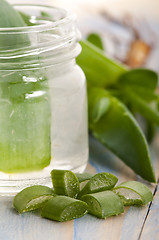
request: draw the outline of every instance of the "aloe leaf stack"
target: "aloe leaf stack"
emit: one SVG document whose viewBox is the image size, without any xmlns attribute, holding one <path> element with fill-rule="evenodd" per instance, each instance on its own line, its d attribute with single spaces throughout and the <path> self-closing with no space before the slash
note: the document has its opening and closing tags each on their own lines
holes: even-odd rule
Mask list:
<svg viewBox="0 0 159 240">
<path fill-rule="evenodd" d="M 138 174 L 143 178 L 151 182 L 156 182 L 155 177 L 151 162 L 149 147 L 141 128 L 135 118 L 135 114 L 139 112 L 147 122 L 149 138 L 152 138 L 153 133 L 149 131 L 154 129 L 152 126 L 159 123 L 158 96 L 155 91 L 157 86 L 157 82 L 158 78 L 156 73 L 147 69 L 141 69 L 129 70 L 124 66 L 107 57 L 104 52 L 98 37 L 98 42 L 95 34 L 85 40 L 81 41 L 82 49 L 81 55 L 77 58 L 77 62 L 83 69 L 85 73 L 87 81 L 89 118 L 89 127 L 93 135 L 111 151 Z"/>
<path fill-rule="evenodd" d="M 8 173 L 12 173 L 37 170 L 41 169 L 49 165 L 51 156 L 50 131 L 50 113 L 48 81 L 44 71 L 42 70 L 31 69 L 25 70 L 22 59 L 4 60 L 0 60 L 0 171 Z M 13 55 L 17 53 L 17 49 L 30 46 L 31 44 L 28 34 L 0 34 L 0 55 L 2 56 L 11 50 Z M 4 0 L 0 0 L 0 28 L 24 27 L 26 25 L 19 13 L 9 4 Z M 5 70 L 12 67 L 8 64 L 19 64 L 19 71 L 9 70 Z"/>
</svg>

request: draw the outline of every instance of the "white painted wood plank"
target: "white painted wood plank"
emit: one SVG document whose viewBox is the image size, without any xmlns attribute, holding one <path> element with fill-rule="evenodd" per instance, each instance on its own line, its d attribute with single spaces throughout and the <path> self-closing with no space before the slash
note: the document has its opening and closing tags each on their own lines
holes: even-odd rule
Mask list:
<svg viewBox="0 0 159 240">
<path fill-rule="evenodd" d="M 107 240 L 105 239 L 112 240 L 116 240 L 120 239 L 120 234 L 124 219 L 128 208 L 126 208 L 125 211 L 125 213 L 118 216 L 111 217 L 105 220 L 101 219 L 97 219 L 97 218 L 90 215 L 87 215 L 83 218 L 75 220 L 74 227 L 74 240 L 89 240 L 87 239 L 96 240 L 98 239 L 103 240 Z"/>
<path fill-rule="evenodd" d="M 137 240 L 139 237 L 142 227 L 144 223 L 145 218 L 148 210 L 149 204 L 148 206 L 142 207 L 130 207 L 128 213 L 126 215 L 122 226 L 120 238 L 122 240 L 128 240 L 126 239 L 133 240 Z"/>
<path fill-rule="evenodd" d="M 159 184 L 158 184 L 156 193 L 155 194 L 154 198 L 152 202 L 152 205 L 150 206 L 150 210 L 144 225 L 143 228 L 143 230 L 141 234 L 141 240 L 150 240 L 148 239 L 158 240 L 159 238 Z M 158 157 L 155 162 L 154 164 L 155 168 L 156 177 L 159 181 L 159 135 L 157 135 L 156 138 L 156 140 L 154 144 L 156 151 L 156 153 Z"/>
<path fill-rule="evenodd" d="M 158 240 L 159 238 L 159 191 L 156 192 L 156 193 L 153 201 L 146 221 L 141 235 L 141 240 Z"/>
<path fill-rule="evenodd" d="M 42 218 L 41 218 L 39 213 L 27 213 L 20 215 L 13 209 L 12 204 L 12 197 L 1 197 L 0 200 L 0 239 L 3 240 L 53 240 L 51 239 L 58 240 L 63 239 L 67 240 L 71 240 L 73 237 L 73 221 L 62 223 L 55 222 Z"/>
<path fill-rule="evenodd" d="M 130 207 L 130 208 L 124 220 L 121 233 L 121 239 L 123 240 L 127 240 L 129 237 L 129 240 L 134 240 L 138 239 L 141 233 L 142 228 L 144 224 L 145 219 L 149 208 L 150 205 L 151 207 L 151 203 L 146 206 L 142 207 Z M 158 179 L 159 173 L 159 162 L 158 155 L 159 157 L 159 152 L 156 151 L 156 145 L 154 149 L 154 146 L 151 150 L 152 158 L 153 162 L 152 162 L 155 172 L 156 179 Z M 137 175 L 137 180 L 145 184 L 151 189 L 152 193 L 154 193 L 156 186 L 156 184 L 150 184 L 142 179 L 138 176 Z M 158 135 L 156 140 L 157 142 L 158 140 Z M 159 201 L 158 204 L 159 206 Z M 149 214 L 148 217 L 149 219 Z"/>
</svg>

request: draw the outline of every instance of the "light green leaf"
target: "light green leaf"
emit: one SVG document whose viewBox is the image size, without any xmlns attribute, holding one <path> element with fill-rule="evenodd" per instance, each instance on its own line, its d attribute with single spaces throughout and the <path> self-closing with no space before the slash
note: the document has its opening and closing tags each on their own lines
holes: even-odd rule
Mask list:
<svg viewBox="0 0 159 240">
<path fill-rule="evenodd" d="M 119 85 L 121 85 L 121 84 L 125 86 L 133 87 L 137 87 L 150 90 L 155 90 L 157 86 L 158 79 L 158 75 L 153 71 L 148 69 L 132 69 L 134 70 L 130 70 L 123 74 L 119 77 Z"/>
<path fill-rule="evenodd" d="M 98 88 L 89 88 L 88 94 L 89 114 L 93 111 L 93 104 L 95 107 L 96 99 L 92 104 L 92 98 L 97 99 L 96 94 L 102 98 L 104 97 L 110 99 L 110 106 L 108 111 L 100 118 L 98 122 L 95 123 L 90 120 L 89 123 L 90 129 L 95 137 L 122 160 L 138 174 L 145 179 L 151 182 L 156 182 L 150 159 L 150 155 L 146 140 L 141 130 L 136 121 L 132 115 L 124 105 L 117 99 L 109 95 L 105 90 Z"/>
<path fill-rule="evenodd" d="M 92 122 L 93 120 L 94 124 L 95 122 L 99 121 L 99 120 L 108 110 L 110 105 L 110 101 L 109 98 L 105 97 L 101 98 L 100 96 L 96 95 L 96 99 L 92 99 L 90 102 L 90 105 L 92 101 L 92 104 L 95 100 L 96 102 L 97 103 L 93 106 L 93 110 L 92 108 L 91 111 L 89 115 L 89 116 Z"/>
<path fill-rule="evenodd" d="M 128 103 L 130 103 L 133 107 L 133 109 L 137 112 L 138 112 L 151 122 L 156 124 L 159 125 L 159 119 L 158 102 L 156 101 L 152 101 L 146 102 L 144 98 L 131 89 L 129 88 L 127 88 L 123 93 L 125 97 L 126 98 Z"/>
<path fill-rule="evenodd" d="M 89 86 L 106 87 L 112 85 L 117 82 L 118 79 L 120 75 L 127 71 L 125 67 L 121 65 L 106 57 L 106 56 L 103 51 L 96 47 L 92 44 L 87 41 L 81 41 L 82 50 L 81 54 L 77 57 L 77 63 L 83 70 L 86 76 L 87 80 L 87 85 Z"/>
<path fill-rule="evenodd" d="M 104 48 L 102 40 L 100 36 L 98 36 L 100 35 L 96 33 L 92 33 L 87 36 L 87 41 L 88 41 L 94 45 L 102 50 L 104 50 Z"/>
</svg>

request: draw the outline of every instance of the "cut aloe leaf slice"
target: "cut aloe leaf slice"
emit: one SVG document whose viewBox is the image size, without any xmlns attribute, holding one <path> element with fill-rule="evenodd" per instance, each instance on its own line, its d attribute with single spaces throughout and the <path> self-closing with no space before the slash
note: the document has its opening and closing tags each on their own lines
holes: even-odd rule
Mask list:
<svg viewBox="0 0 159 240">
<path fill-rule="evenodd" d="M 86 180 L 90 180 L 93 176 L 93 174 L 85 172 L 86 173 L 82 173 L 76 174 L 78 173 L 75 174 L 78 179 L 80 183 L 86 181 Z"/>
<path fill-rule="evenodd" d="M 82 201 L 74 199 L 69 197 L 63 196 L 55 196 L 55 197 L 49 200 L 46 204 L 42 210 L 41 216 L 49 219 L 62 222 L 78 218 L 84 216 L 88 211 L 88 207 L 86 203 Z"/>
<path fill-rule="evenodd" d="M 39 208 L 43 206 L 46 201 L 47 201 L 55 195 L 54 191 L 50 188 L 45 186 L 40 185 L 37 185 L 33 186 L 26 188 L 20 192 L 14 197 L 13 201 L 13 205 L 18 212 L 21 213 L 22 213 L 34 210 Z"/>
<path fill-rule="evenodd" d="M 99 173 L 93 176 L 90 180 L 81 191 L 78 196 L 78 198 L 82 198 L 80 197 L 86 194 L 99 192 L 112 189 L 114 187 L 118 180 L 118 178 L 112 174 L 103 172 L 104 173 Z"/>
<path fill-rule="evenodd" d="M 152 193 L 149 188 L 145 185 L 139 182 L 135 181 L 127 181 L 129 182 L 124 182 L 119 185 L 112 190 L 120 197 L 123 202 L 124 205 L 135 205 L 139 206 L 141 205 L 145 205 L 149 202 L 152 201 L 153 197 Z"/>
<path fill-rule="evenodd" d="M 67 170 L 57 170 L 55 169 L 51 171 L 51 173 L 52 181 L 54 190 L 57 195 L 63 195 L 68 196 L 74 198 L 76 198 L 80 190 L 80 187 L 78 179 L 75 174 L 71 171 Z"/>
<path fill-rule="evenodd" d="M 105 191 L 101 192 L 92 194 L 89 194 L 82 196 L 81 200 L 86 202 L 88 206 L 88 212 L 93 215 L 99 218 L 103 218 L 105 219 L 108 217 L 115 215 L 119 215 L 119 214 L 124 212 L 124 209 L 123 204 L 119 197 L 114 193 L 111 191 Z"/>
</svg>

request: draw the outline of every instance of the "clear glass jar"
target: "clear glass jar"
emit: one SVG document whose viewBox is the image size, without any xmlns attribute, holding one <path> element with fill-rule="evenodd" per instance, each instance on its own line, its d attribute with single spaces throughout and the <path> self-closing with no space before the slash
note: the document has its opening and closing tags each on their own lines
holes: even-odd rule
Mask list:
<svg viewBox="0 0 159 240">
<path fill-rule="evenodd" d="M 75 58 L 79 54 L 81 49 L 78 43 L 79 35 L 74 16 L 66 11 L 62 9 L 44 6 L 32 5 L 15 5 L 15 7 L 32 26 L 17 28 L 12 28 L 0 29 L 0 43 L 3 42 L 0 46 L 0 154 L 0 194 L 13 194 L 23 188 L 30 185 L 37 184 L 50 185 L 50 173 L 53 168 L 73 170 L 75 172 L 83 172 L 87 164 L 88 155 L 87 105 L 85 76 L 80 68 L 76 65 Z"/>
</svg>

